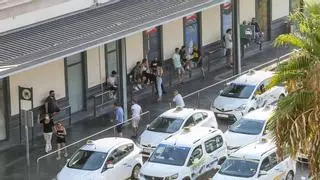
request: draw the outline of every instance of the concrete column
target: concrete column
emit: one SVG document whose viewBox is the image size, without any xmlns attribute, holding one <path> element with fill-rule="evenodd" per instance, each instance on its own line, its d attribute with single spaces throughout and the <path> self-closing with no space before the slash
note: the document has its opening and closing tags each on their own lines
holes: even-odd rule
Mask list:
<svg viewBox="0 0 320 180">
<path fill-rule="evenodd" d="M 234 69 L 233 74 L 235 75 L 241 73 L 241 61 L 240 42 L 240 37 L 239 24 L 240 26 L 239 19 L 239 0 L 232 0 L 232 33 L 233 45 L 232 54 L 234 65 Z"/>
<path fill-rule="evenodd" d="M 120 74 L 119 72 L 120 78 L 120 102 L 122 105 L 124 112 L 124 119 L 127 120 L 128 118 L 128 109 L 127 104 L 128 106 L 127 89 L 127 69 L 126 46 L 126 42 L 124 37 L 123 39 L 119 40 L 119 45 L 121 52 L 120 54 L 119 52 L 119 66 Z"/>
</svg>

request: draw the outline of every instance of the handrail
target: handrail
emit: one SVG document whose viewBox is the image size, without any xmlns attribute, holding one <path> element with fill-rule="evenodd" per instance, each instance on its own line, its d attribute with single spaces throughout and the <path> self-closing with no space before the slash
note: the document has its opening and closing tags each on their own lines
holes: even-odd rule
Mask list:
<svg viewBox="0 0 320 180">
<path fill-rule="evenodd" d="M 38 159 L 37 157 L 37 173 L 39 176 L 39 161 L 44 158 L 52 155 L 58 152 L 75 145 L 79 143 L 89 139 L 100 134 L 112 129 L 113 129 L 119 124 L 116 124 L 98 132 L 88 136 L 77 141 L 65 146 L 65 147 L 59 149 L 39 157 Z M 150 119 L 150 111 L 148 111 L 141 113 L 140 116 L 144 116 L 144 115 L 148 114 L 149 116 L 148 118 Z M 131 118 L 127 120 L 120 124 L 126 124 L 126 123 L 131 121 L 135 118 Z"/>
<path fill-rule="evenodd" d="M 275 63 L 275 62 L 279 63 L 280 59 L 282 59 L 282 58 L 290 55 L 296 52 L 291 52 L 289 53 L 288 53 L 280 57 L 259 65 L 255 67 L 240 73 L 240 74 L 235 75 L 225 79 L 213 84 L 198 90 L 188 94 L 184 96 L 183 97 L 183 98 L 187 98 L 194 95 L 206 90 L 213 87 L 225 82 L 227 82 L 232 79 L 238 76 L 240 76 L 247 73 L 252 70 L 259 68 L 260 68 L 269 64 Z"/>
</svg>

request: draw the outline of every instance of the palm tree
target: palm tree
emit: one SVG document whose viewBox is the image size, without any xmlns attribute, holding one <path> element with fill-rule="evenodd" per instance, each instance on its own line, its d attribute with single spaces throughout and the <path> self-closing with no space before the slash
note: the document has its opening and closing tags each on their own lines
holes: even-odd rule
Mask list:
<svg viewBox="0 0 320 180">
<path fill-rule="evenodd" d="M 280 35 L 275 41 L 275 46 L 287 45 L 288 44 L 301 50 L 293 54 L 287 62 L 279 64 L 276 71 L 276 74 L 272 80 L 270 87 L 281 83 L 285 84 L 289 95 L 279 101 L 277 110 L 274 113 L 268 124 L 271 133 L 278 148 L 277 153 L 280 160 L 287 154 L 292 157 L 296 158 L 298 154 L 303 154 L 308 156 L 309 170 L 312 179 L 316 180 L 320 180 L 320 73 L 320 2 L 317 0 L 306 0 L 304 3 L 304 13 L 298 10 L 291 14 L 289 18 L 297 27 L 297 32 L 289 34 Z"/>
</svg>

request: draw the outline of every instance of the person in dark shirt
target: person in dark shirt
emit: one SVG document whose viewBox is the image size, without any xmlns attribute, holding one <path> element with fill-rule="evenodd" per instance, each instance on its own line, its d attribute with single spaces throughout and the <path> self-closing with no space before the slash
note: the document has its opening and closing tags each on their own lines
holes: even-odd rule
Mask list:
<svg viewBox="0 0 320 180">
<path fill-rule="evenodd" d="M 45 101 L 45 114 L 49 114 L 50 118 L 51 118 L 58 112 L 60 112 L 60 109 L 57 104 L 55 97 L 55 92 L 52 90 L 50 90 L 49 93 L 49 95 Z"/>
<path fill-rule="evenodd" d="M 51 151 L 52 149 L 51 141 L 52 139 L 52 131 L 53 133 L 52 129 L 54 125 L 54 124 L 51 118 L 50 118 L 49 114 L 45 114 L 44 119 L 40 120 L 40 113 L 38 116 L 38 122 L 39 124 L 43 124 L 43 130 L 44 138 L 46 143 L 45 148 L 45 152 L 47 153 Z"/>
<path fill-rule="evenodd" d="M 61 154 L 60 149 L 65 147 L 66 143 L 66 135 L 67 135 L 65 127 L 59 122 L 58 121 L 54 127 L 56 138 L 57 147 L 58 151 L 58 157 L 56 158 L 57 160 L 61 159 Z M 66 147 L 64 150 L 64 153 L 65 151 L 64 157 L 67 157 L 68 156 L 67 149 Z"/>
</svg>

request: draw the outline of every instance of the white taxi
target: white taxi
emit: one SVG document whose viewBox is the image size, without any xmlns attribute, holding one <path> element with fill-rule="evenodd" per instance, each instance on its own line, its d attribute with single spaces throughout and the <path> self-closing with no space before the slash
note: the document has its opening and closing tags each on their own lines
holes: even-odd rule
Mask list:
<svg viewBox="0 0 320 180">
<path fill-rule="evenodd" d="M 133 141 L 129 139 L 123 138 L 105 138 L 89 142 L 74 153 L 72 157 L 58 174 L 56 180 L 96 180 L 111 179 L 124 180 L 129 178 L 136 179 L 138 178 L 140 170 L 142 163 L 141 149 L 135 145 Z"/>
<path fill-rule="evenodd" d="M 211 106 L 211 110 L 213 110 L 215 114 L 218 119 L 227 119 L 235 121 L 239 119 L 244 115 L 249 112 L 256 109 L 275 102 L 287 94 L 285 87 L 281 86 L 275 86 L 268 90 L 264 87 L 268 86 L 273 76 L 273 72 L 267 71 L 249 71 L 248 73 L 243 75 L 228 83 L 224 89 L 220 91 L 220 94 L 215 99 Z"/>
<path fill-rule="evenodd" d="M 267 138 L 262 138 L 261 140 L 248 145 L 231 154 L 225 161 L 222 165 L 220 169 L 211 180 L 293 180 L 296 172 L 296 162 L 288 157 L 281 161 L 277 161 L 276 149 L 276 145 L 270 140 L 265 139 Z"/>
<path fill-rule="evenodd" d="M 269 133 L 267 129 L 266 130 L 268 120 L 270 119 L 273 113 L 276 106 L 271 106 L 269 105 L 250 112 L 237 121 L 232 125 L 228 128 L 228 130 L 224 133 L 226 140 L 229 153 L 238 149 L 244 146 L 254 142 L 262 138 L 263 137 L 267 137 Z"/>
<path fill-rule="evenodd" d="M 147 125 L 147 128 L 140 136 L 137 141 L 139 145 L 142 149 L 142 155 L 148 158 L 153 151 L 160 142 L 168 137 L 173 135 L 173 134 L 181 132 L 184 127 L 195 126 L 201 126 L 218 128 L 218 125 L 215 116 L 213 112 L 207 110 L 186 108 L 182 108 L 178 107 L 178 108 L 171 109 L 165 112 L 158 117 L 149 125 Z"/>
<path fill-rule="evenodd" d="M 157 179 L 166 180 L 188 180 L 195 179 L 208 171 L 216 168 L 218 164 L 222 164 L 227 156 L 227 150 L 223 135 L 223 133 L 219 129 L 204 127 L 191 127 L 193 128 L 188 128 L 182 132 L 171 137 L 161 142 L 156 149 L 142 167 L 140 173 L 140 180 L 153 180 Z"/>
</svg>

